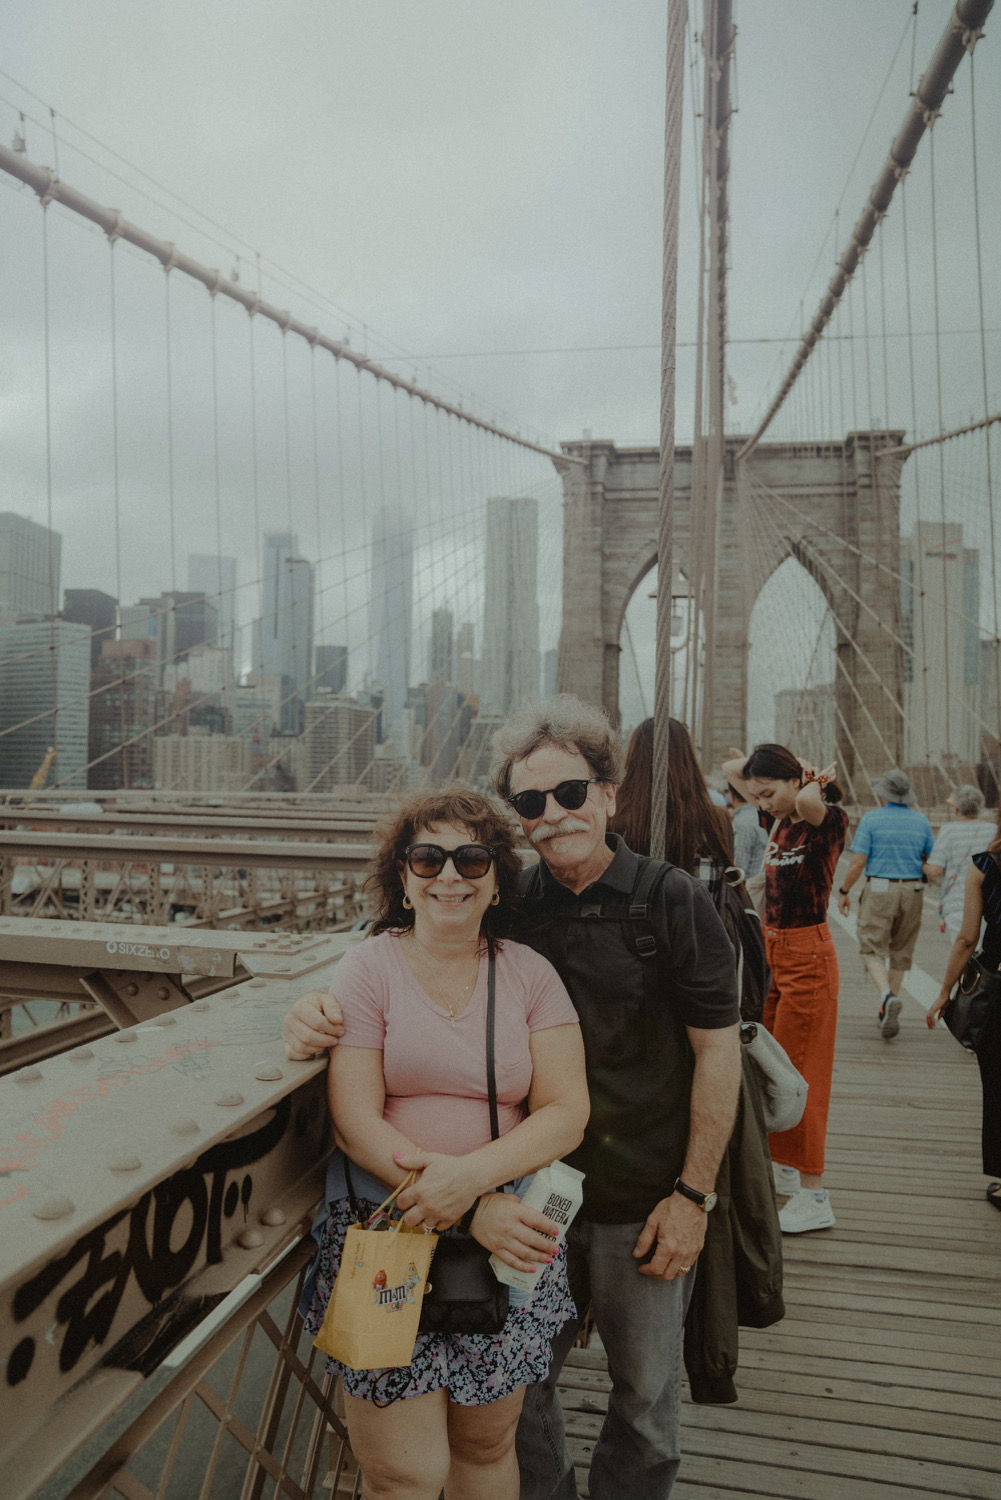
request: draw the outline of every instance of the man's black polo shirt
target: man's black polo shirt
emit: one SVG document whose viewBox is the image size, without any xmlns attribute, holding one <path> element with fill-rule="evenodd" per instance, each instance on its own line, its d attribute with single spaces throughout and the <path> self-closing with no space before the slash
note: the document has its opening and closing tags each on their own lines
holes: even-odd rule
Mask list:
<svg viewBox="0 0 1001 1500">
<path fill-rule="evenodd" d="M 667 864 L 648 904 L 648 919 L 657 940 L 657 958 L 642 960 L 636 949 L 637 928 L 626 911 L 647 860 L 631 851 L 616 834 L 606 836 L 615 856 L 601 878 L 577 896 L 557 882 L 543 863 L 541 896 L 527 900 L 515 937 L 550 959 L 563 980 L 579 1015 L 585 1047 L 591 1112 L 583 1144 L 566 1160 L 585 1174 L 583 1217 L 602 1223 L 642 1222 L 657 1202 L 669 1194 L 683 1164 L 687 1144 L 693 1056 L 684 1028 L 717 1029 L 737 1024 L 739 1014 L 733 950 L 709 894 L 702 882 Z M 656 967 L 652 980 L 643 972 L 650 963 Z"/>
</svg>

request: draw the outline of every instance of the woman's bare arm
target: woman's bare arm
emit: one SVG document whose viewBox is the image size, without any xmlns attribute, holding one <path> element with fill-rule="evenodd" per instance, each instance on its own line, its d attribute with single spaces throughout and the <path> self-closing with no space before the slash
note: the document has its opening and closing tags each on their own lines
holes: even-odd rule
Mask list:
<svg viewBox="0 0 1001 1500">
<path fill-rule="evenodd" d="M 949 998 L 955 984 L 975 949 L 978 941 L 983 914 L 982 872 L 971 863 L 966 879 L 964 890 L 964 911 L 960 931 L 954 943 L 938 997 L 925 1016 L 928 1028 L 934 1028 Z"/>
</svg>

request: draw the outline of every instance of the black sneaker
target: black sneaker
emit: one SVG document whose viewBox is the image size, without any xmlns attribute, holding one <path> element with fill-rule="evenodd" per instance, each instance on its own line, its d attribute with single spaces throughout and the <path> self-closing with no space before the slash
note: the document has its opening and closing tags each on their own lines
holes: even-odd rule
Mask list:
<svg viewBox="0 0 1001 1500">
<path fill-rule="evenodd" d="M 902 1002 L 900 997 L 888 992 L 878 1014 L 878 1024 L 881 1035 L 886 1041 L 896 1037 L 899 1031 L 899 1018 L 902 1007 Z"/>
</svg>

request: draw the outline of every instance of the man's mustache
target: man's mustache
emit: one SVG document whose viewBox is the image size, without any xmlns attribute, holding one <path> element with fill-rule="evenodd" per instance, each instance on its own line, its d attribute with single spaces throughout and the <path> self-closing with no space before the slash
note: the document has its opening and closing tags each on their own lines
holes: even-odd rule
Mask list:
<svg viewBox="0 0 1001 1500">
<path fill-rule="evenodd" d="M 554 824 L 541 826 L 532 832 L 530 836 L 530 841 L 535 847 L 550 839 L 579 831 L 588 832 L 588 824 L 576 818 L 567 817 Z"/>
</svg>

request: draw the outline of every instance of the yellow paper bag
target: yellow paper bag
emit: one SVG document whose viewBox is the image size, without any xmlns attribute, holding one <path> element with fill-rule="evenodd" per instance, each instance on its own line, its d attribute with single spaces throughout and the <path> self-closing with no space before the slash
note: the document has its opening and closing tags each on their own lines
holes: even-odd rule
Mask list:
<svg viewBox="0 0 1001 1500">
<path fill-rule="evenodd" d="M 340 1266 L 322 1324 L 313 1342 L 320 1350 L 354 1370 L 406 1367 L 411 1363 L 431 1259 L 438 1235 L 394 1221 L 387 1228 L 373 1230 L 358 1224 L 348 1227 Z M 387 1217 L 399 1193 L 417 1179 L 414 1171 L 397 1188 L 367 1223 Z"/>
</svg>

